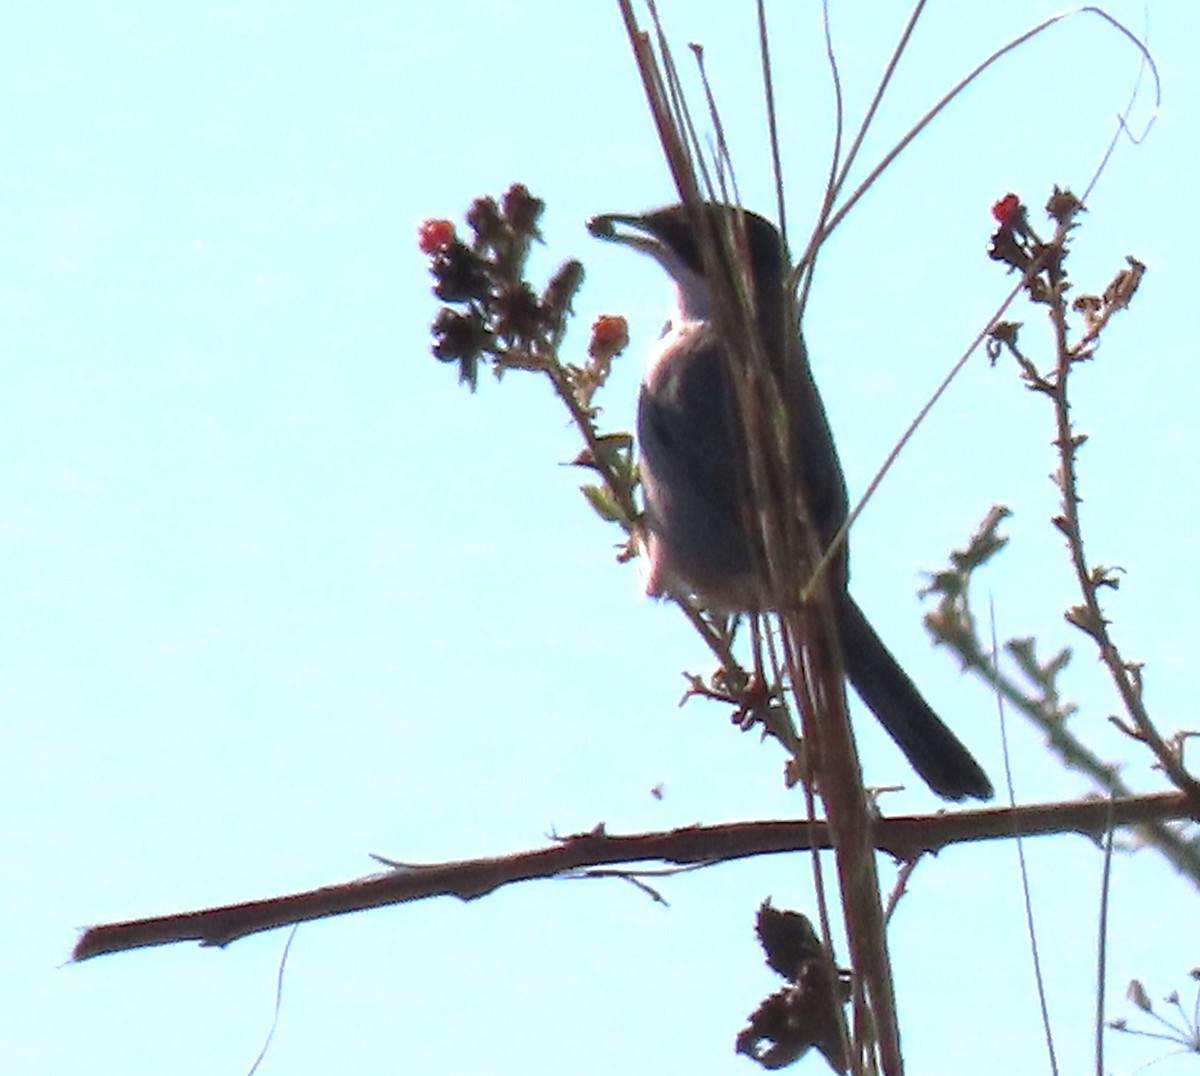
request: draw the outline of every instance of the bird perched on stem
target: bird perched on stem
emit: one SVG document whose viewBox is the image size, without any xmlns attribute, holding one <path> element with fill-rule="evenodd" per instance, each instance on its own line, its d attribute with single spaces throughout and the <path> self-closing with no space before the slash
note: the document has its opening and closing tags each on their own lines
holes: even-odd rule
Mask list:
<svg viewBox="0 0 1200 1076">
<path fill-rule="evenodd" d="M 750 212 L 715 203 L 677 204 L 641 215 L 605 214 L 588 221 L 592 235 L 628 245 L 653 257 L 673 279 L 675 295 L 669 322 L 652 354 L 639 394 L 637 423 L 650 594 L 696 598 L 716 613 L 760 612 L 785 608 L 801 589 L 782 596 L 777 592 L 779 555 L 756 524 L 762 499 L 810 522 L 807 536 L 819 554 L 829 550 L 847 520 L 849 505 L 844 475 L 786 290 L 790 265 L 780 233 L 770 222 Z M 847 590 L 848 560 L 844 539 L 827 562 L 834 615 L 848 679 L 932 790 L 946 799 L 990 798 L 994 790 L 980 765 L 932 709 L 889 651 Z M 786 400 L 782 460 L 752 450 L 753 438 L 777 428 L 768 409 L 765 422 L 749 428 L 744 417 L 758 414 L 744 397 L 746 382 Z M 737 333 L 740 311 L 755 321 Z"/>
</svg>

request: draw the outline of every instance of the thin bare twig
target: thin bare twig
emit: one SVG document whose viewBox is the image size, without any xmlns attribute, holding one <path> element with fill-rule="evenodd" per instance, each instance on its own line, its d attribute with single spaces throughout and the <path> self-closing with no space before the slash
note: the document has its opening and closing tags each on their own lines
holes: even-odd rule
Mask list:
<svg viewBox="0 0 1200 1076">
<path fill-rule="evenodd" d="M 787 226 L 786 207 L 777 116 L 766 19 L 765 0 L 757 0 L 757 21 L 759 33 L 760 56 L 772 162 L 772 170 L 774 179 L 779 229 L 787 249 Z"/>
<path fill-rule="evenodd" d="M 1053 1029 L 1050 1019 L 1047 995 L 1036 926 L 1023 835 L 1017 834 L 1015 839 L 1027 932 L 1034 976 L 1048 1057 L 1050 1071 L 1056 1076 L 1059 1071 L 1054 1043 Z M 1007 730 L 1006 714 L 1003 695 L 997 691 L 995 697 L 1002 734 L 1002 749 L 1006 788 L 1010 805 L 1015 807 L 1015 793 Z M 998 663 L 999 655 L 994 605 L 989 603 L 989 619 L 991 634 L 993 663 Z"/>
<path fill-rule="evenodd" d="M 1113 855 L 1113 830 L 1111 825 L 1105 835 L 1098 930 L 1097 977 L 1095 1027 L 1095 1066 L 1096 1076 L 1104 1076 L 1104 1014 L 1106 990 L 1107 950 L 1110 894 L 1111 890 L 1111 871 Z"/>
</svg>

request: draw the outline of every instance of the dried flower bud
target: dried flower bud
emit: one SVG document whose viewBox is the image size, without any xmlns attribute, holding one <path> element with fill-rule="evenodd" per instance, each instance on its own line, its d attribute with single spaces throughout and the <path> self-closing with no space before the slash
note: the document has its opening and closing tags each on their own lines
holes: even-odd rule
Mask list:
<svg viewBox="0 0 1200 1076">
<path fill-rule="evenodd" d="M 1059 224 L 1064 226 L 1070 223 L 1074 216 L 1083 209 L 1082 202 L 1070 191 L 1056 185 L 1045 207 L 1048 215 Z"/>
<path fill-rule="evenodd" d="M 523 184 L 515 183 L 504 194 L 502 200 L 503 217 L 510 227 L 519 235 L 529 235 L 536 234 L 536 225 L 544 209 L 544 203 L 541 199 L 535 198 Z"/>
<path fill-rule="evenodd" d="M 475 359 L 488 348 L 491 339 L 480 313 L 473 308 L 464 313 L 448 308 L 441 308 L 432 324 L 433 341 L 432 352 L 440 360 L 446 362 L 464 359 Z"/>
<path fill-rule="evenodd" d="M 504 285 L 491 303 L 496 316 L 495 326 L 496 334 L 510 338 L 527 340 L 536 336 L 543 323 L 543 314 L 539 301 L 525 282 Z"/>
<path fill-rule="evenodd" d="M 1153 1006 L 1148 995 L 1141 982 L 1135 979 L 1130 981 L 1126 993 L 1127 999 L 1138 1008 L 1144 1012 L 1153 1013 Z"/>
<path fill-rule="evenodd" d="M 777 911 L 766 901 L 760 909 L 756 928 L 770 966 L 788 979 L 789 984 L 767 998 L 749 1018 L 750 1024 L 738 1034 L 735 1044 L 737 1052 L 753 1058 L 765 1069 L 778 1069 L 787 1066 L 816 1046 L 834 1071 L 843 1074 L 849 1069 L 839 1010 L 850 998 L 849 976 L 835 968 L 807 918 L 799 913 Z"/>
<path fill-rule="evenodd" d="M 491 245 L 504 236 L 504 223 L 501 218 L 499 208 L 495 200 L 489 196 L 476 198 L 467 211 L 466 220 L 480 244 Z"/>
<path fill-rule="evenodd" d="M 584 275 L 583 265 L 578 261 L 573 259 L 562 264 L 548 283 L 543 293 L 542 302 L 553 317 L 560 319 L 570 308 L 571 302 L 583 281 Z"/>
<path fill-rule="evenodd" d="M 988 256 L 994 260 L 1000 261 L 1019 271 L 1024 272 L 1031 260 L 1029 255 L 1016 238 L 1011 227 L 1003 223 L 992 235 L 988 249 Z"/>
<path fill-rule="evenodd" d="M 488 294 L 488 280 L 485 263 L 467 246 L 457 239 L 435 254 L 431 264 L 431 271 L 435 279 L 434 294 L 445 302 L 463 302 L 471 300 L 482 300 Z"/>
</svg>

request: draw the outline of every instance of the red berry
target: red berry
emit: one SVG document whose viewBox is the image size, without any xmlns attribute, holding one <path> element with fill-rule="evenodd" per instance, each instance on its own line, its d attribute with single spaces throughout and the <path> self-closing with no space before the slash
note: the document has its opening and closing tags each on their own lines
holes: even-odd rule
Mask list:
<svg viewBox="0 0 1200 1076">
<path fill-rule="evenodd" d="M 602 314 L 596 317 L 591 327 L 591 339 L 596 346 L 624 348 L 628 341 L 628 327 L 625 317 L 618 315 Z"/>
<path fill-rule="evenodd" d="M 992 205 L 991 210 L 992 215 L 1002 226 L 1009 224 L 1020 205 L 1018 196 L 1013 193 L 1008 193 Z"/>
<path fill-rule="evenodd" d="M 429 218 L 420 223 L 418 227 L 418 244 L 421 252 L 428 255 L 447 248 L 456 238 L 454 224 L 449 220 L 437 218 Z"/>
<path fill-rule="evenodd" d="M 592 324 L 587 351 L 590 359 L 608 361 L 624 350 L 629 341 L 627 320 L 621 315 L 601 314 L 596 317 Z"/>
</svg>

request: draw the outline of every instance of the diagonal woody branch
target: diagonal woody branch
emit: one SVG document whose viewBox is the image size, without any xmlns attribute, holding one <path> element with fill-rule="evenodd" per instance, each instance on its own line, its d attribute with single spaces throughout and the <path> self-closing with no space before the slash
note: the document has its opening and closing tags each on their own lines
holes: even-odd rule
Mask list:
<svg viewBox="0 0 1200 1076">
<path fill-rule="evenodd" d="M 438 896 L 473 900 L 508 884 L 535 879 L 585 877 L 591 868 L 652 862 L 680 865 L 710 865 L 763 855 L 831 848 L 828 826 L 822 821 L 751 821 L 628 835 L 608 835 L 601 826 L 592 831 L 557 839 L 550 847 L 498 856 L 421 865 L 403 865 L 379 874 L 303 892 L 175 914 L 98 925 L 86 929 L 71 955 L 75 961 L 133 949 L 194 940 L 206 946 L 223 946 L 249 935 L 290 925 Z M 957 843 L 1046 834 L 1077 833 L 1097 839 L 1109 827 L 1137 826 L 1177 819 L 1200 820 L 1200 806 L 1178 791 L 1110 800 L 1100 799 L 878 819 L 873 829 L 876 848 L 906 862 Z"/>
</svg>

